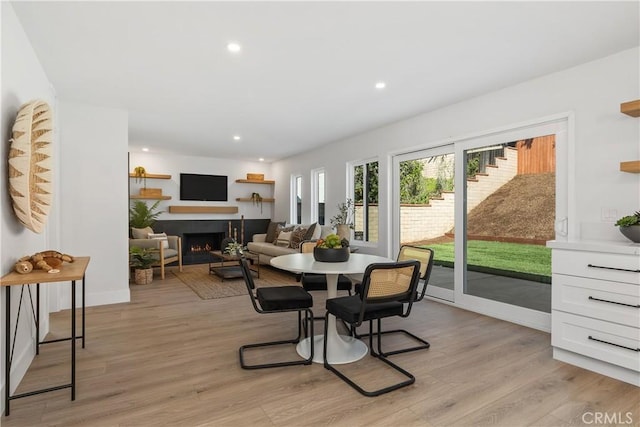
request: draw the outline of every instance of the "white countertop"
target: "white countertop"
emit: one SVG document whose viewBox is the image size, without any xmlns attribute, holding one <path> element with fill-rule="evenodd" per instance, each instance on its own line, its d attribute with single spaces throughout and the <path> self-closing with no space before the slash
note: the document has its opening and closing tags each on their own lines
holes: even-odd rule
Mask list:
<svg viewBox="0 0 640 427">
<path fill-rule="evenodd" d="M 555 249 L 562 249 L 579 251 L 602 252 L 631 255 L 640 255 L 640 244 L 631 242 L 598 240 L 585 240 L 563 241 L 553 240 L 547 242 L 546 246 Z"/>
</svg>

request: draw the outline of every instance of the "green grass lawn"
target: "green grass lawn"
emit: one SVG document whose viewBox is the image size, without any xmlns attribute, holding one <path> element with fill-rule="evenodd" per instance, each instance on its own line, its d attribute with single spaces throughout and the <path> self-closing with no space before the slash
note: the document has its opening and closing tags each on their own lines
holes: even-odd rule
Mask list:
<svg viewBox="0 0 640 427">
<path fill-rule="evenodd" d="M 467 261 L 470 270 L 483 271 L 550 283 L 551 271 L 551 249 L 544 246 L 536 245 L 470 240 L 467 244 Z M 424 245 L 435 250 L 435 263 L 448 266 L 453 265 L 454 257 L 454 242 L 450 243 Z"/>
</svg>

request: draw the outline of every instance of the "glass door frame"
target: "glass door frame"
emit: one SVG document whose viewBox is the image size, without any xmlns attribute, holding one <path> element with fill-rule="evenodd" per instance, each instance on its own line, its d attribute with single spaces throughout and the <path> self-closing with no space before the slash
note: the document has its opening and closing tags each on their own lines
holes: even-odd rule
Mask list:
<svg viewBox="0 0 640 427">
<path fill-rule="evenodd" d="M 454 144 L 447 144 L 394 155 L 392 158 L 393 167 L 392 168 L 393 198 L 392 202 L 393 206 L 392 216 L 391 251 L 392 254 L 398 254 L 400 247 L 400 194 L 398 190 L 400 182 L 400 163 L 406 161 L 421 159 L 447 154 L 454 154 Z M 455 296 L 455 291 L 435 286 L 428 286 L 426 295 L 430 297 L 436 298 L 450 302 L 454 302 Z"/>
<path fill-rule="evenodd" d="M 572 164 L 573 156 L 568 156 L 573 146 L 569 135 L 570 121 L 572 122 L 572 113 L 567 113 L 536 121 L 454 141 L 455 149 L 455 189 L 455 229 L 460 231 L 455 233 L 454 241 L 455 257 L 455 270 L 454 301 L 459 307 L 545 331 L 550 331 L 550 314 L 522 307 L 474 296 L 464 292 L 466 281 L 466 233 L 466 178 L 465 151 L 486 146 L 507 142 L 554 134 L 556 145 L 556 240 L 567 240 L 575 231 L 565 229 L 567 224 L 574 225 L 567 219 L 571 217 L 569 206 L 575 206 L 569 200 L 570 195 L 575 193 L 570 190 L 569 177 L 573 171 Z"/>
<path fill-rule="evenodd" d="M 399 165 L 402 161 L 450 153 L 453 147 L 454 158 L 455 206 L 455 225 L 454 250 L 455 255 L 453 295 L 429 295 L 434 286 L 427 288 L 429 297 L 443 299 L 461 308 L 544 331 L 550 332 L 550 314 L 483 298 L 463 293 L 466 280 L 466 177 L 465 150 L 506 142 L 554 134 L 556 146 L 556 210 L 555 215 L 556 241 L 566 241 L 578 238 L 579 228 L 575 221 L 575 156 L 574 115 L 572 111 L 557 114 L 457 138 L 452 138 L 430 146 L 426 145 L 422 148 L 416 148 L 411 151 L 391 153 L 392 166 L 390 243 L 389 252 L 397 255 L 400 244 L 400 224 Z"/>
</svg>

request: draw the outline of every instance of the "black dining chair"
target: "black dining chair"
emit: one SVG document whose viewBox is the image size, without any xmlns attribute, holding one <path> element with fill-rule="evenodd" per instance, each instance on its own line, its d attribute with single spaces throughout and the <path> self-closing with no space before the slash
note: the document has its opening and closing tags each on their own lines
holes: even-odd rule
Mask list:
<svg viewBox="0 0 640 427">
<path fill-rule="evenodd" d="M 420 281 L 422 288 L 413 294 L 413 302 L 423 301 L 433 267 L 434 257 L 434 251 L 430 248 L 407 245 L 403 245 L 398 254 L 397 261 L 416 260 L 420 262 Z M 430 348 L 430 343 L 424 339 L 404 329 L 394 329 L 379 332 L 379 335 L 403 334 L 418 343 L 416 345 L 397 349 L 385 352 L 381 351 L 381 344 L 379 341 L 380 354 L 387 356 Z M 358 283 L 355 287 L 356 293 L 360 294 L 362 290 L 362 285 Z M 369 336 L 371 332 L 363 334 L 354 334 L 360 338 Z"/>
<path fill-rule="evenodd" d="M 256 369 L 311 364 L 314 356 L 314 340 L 310 339 L 310 354 L 307 359 L 290 361 L 258 364 L 248 365 L 245 361 L 245 352 L 249 349 L 299 343 L 303 336 L 303 328 L 305 339 L 308 331 L 313 338 L 313 313 L 311 308 L 313 304 L 312 295 L 299 286 L 275 286 L 263 287 L 256 289 L 254 281 L 246 258 L 242 255 L 239 260 L 242 273 L 252 304 L 256 312 L 263 314 L 297 312 L 298 322 L 298 335 L 295 339 L 275 341 L 244 345 L 239 348 L 239 356 L 241 367 L 245 369 Z M 304 329 L 302 316 L 304 312 Z"/>
<path fill-rule="evenodd" d="M 327 284 L 326 275 L 322 274 L 308 273 L 302 273 L 300 277 L 300 281 L 304 289 L 309 292 L 320 291 L 327 291 Z M 338 277 L 337 290 L 342 291 L 347 291 L 350 296 L 352 293 L 352 281 L 344 275 L 340 274 Z M 313 253 L 313 249 L 316 245 L 316 241 L 303 241 L 300 245 L 300 253 Z M 313 319 L 316 320 L 321 320 L 325 318 L 323 316 L 319 316 Z"/>
<path fill-rule="evenodd" d="M 374 350 L 373 343 L 373 334 L 369 334 L 369 343 L 370 355 L 382 361 L 392 368 L 404 375 L 407 379 L 393 385 L 370 391 L 365 389 L 340 371 L 328 361 L 327 354 L 328 347 L 327 332 L 325 327 L 323 356 L 325 368 L 331 371 L 348 384 L 362 394 L 369 397 L 377 396 L 415 383 L 415 377 L 410 373 L 392 362 L 381 353 L 380 343 L 381 319 L 394 316 L 407 317 L 410 313 L 419 278 L 420 262 L 414 260 L 391 263 L 375 263 L 368 266 L 365 271 L 362 284 L 361 294 L 357 295 L 327 299 L 326 306 L 325 323 L 329 315 L 333 315 L 354 327 L 360 326 L 364 321 L 369 321 L 370 329 L 373 333 L 373 320 L 377 320 L 377 329 L 378 351 Z"/>
</svg>

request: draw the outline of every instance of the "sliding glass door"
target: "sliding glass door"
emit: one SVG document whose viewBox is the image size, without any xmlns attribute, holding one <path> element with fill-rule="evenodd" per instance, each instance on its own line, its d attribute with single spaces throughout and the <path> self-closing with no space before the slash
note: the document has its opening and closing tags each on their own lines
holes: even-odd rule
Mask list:
<svg viewBox="0 0 640 427">
<path fill-rule="evenodd" d="M 441 147 L 401 155 L 394 157 L 395 218 L 394 223 L 393 243 L 395 254 L 404 245 L 426 246 L 435 249 L 436 259 L 427 290 L 427 294 L 433 297 L 453 301 L 454 293 L 455 246 L 453 237 L 455 212 L 454 181 L 454 173 L 455 167 L 453 145 Z"/>
</svg>

